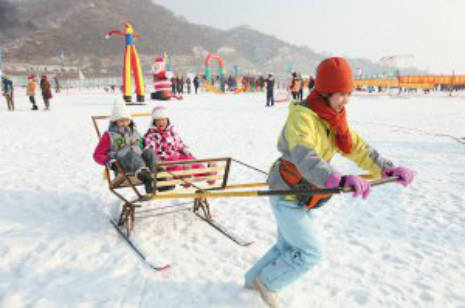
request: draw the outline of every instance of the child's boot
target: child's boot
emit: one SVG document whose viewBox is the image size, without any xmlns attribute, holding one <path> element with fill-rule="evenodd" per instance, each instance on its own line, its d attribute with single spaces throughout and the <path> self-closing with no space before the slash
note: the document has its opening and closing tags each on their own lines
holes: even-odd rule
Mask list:
<svg viewBox="0 0 465 308">
<path fill-rule="evenodd" d="M 136 173 L 136 177 L 144 184 L 146 193 L 153 193 L 154 191 L 153 185 L 152 181 L 153 181 L 150 171 L 148 169 L 144 168 L 145 169 L 141 169 Z"/>
</svg>

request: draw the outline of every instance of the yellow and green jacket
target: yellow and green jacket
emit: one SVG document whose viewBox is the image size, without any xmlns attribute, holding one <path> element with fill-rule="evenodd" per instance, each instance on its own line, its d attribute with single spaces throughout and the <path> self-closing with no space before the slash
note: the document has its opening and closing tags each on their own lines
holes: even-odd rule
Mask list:
<svg viewBox="0 0 465 308">
<path fill-rule="evenodd" d="M 333 172 L 337 172 L 329 163 L 335 154 L 338 153 L 352 161 L 360 167 L 376 178 L 380 177 L 383 171 L 392 166 L 390 161 L 381 157 L 379 153 L 364 142 L 364 141 L 353 129 L 349 127 L 352 139 L 352 150 L 350 155 L 340 151 L 335 142 L 335 133 L 331 131 L 328 123 L 306 106 L 296 101 L 292 101 L 289 106 L 289 114 L 278 141 L 278 149 L 282 155 L 282 158 L 294 164 L 301 174 L 304 179 L 313 184 L 324 188 L 327 179 Z M 278 170 L 276 162 L 272 168 L 267 181 L 271 189 L 276 190 L 289 189 L 288 186 L 281 177 Z M 292 199 L 292 196 L 285 199 Z"/>
</svg>

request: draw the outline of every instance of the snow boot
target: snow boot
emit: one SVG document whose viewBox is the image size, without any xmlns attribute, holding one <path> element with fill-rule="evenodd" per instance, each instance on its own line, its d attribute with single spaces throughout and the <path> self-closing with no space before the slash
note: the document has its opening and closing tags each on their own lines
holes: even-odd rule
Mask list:
<svg viewBox="0 0 465 308">
<path fill-rule="evenodd" d="M 263 301 L 271 308 L 279 308 L 278 292 L 273 292 L 266 287 L 261 281 L 258 276 L 254 281 L 254 286 L 259 292 Z"/>
<path fill-rule="evenodd" d="M 150 171 L 147 169 L 141 169 L 138 173 L 137 171 L 136 177 L 144 184 L 146 193 L 149 194 L 153 193 L 154 191 L 153 185 L 152 181 L 153 181 Z"/>
</svg>

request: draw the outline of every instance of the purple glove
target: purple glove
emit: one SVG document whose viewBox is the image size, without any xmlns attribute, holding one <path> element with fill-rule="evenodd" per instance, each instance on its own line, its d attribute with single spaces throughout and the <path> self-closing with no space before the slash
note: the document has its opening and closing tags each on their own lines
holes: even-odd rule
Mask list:
<svg viewBox="0 0 465 308">
<path fill-rule="evenodd" d="M 370 186 L 370 182 L 358 176 L 354 175 L 347 175 L 342 178 L 341 182 L 343 182 L 345 177 L 345 182 L 343 186 L 344 188 L 349 187 L 355 188 L 354 189 L 353 197 L 357 197 L 361 195 L 361 193 L 363 197 L 365 200 L 368 196 L 371 190 Z"/>
<path fill-rule="evenodd" d="M 399 178 L 398 183 L 404 186 L 406 186 L 410 185 L 413 181 L 414 177 L 414 172 L 410 169 L 406 167 L 400 166 L 396 167 L 395 167 L 387 169 L 382 175 L 383 179 L 384 178 L 391 176 L 398 176 Z"/>
<path fill-rule="evenodd" d="M 355 175 L 349 175 L 343 176 L 336 172 L 329 176 L 324 185 L 328 188 L 345 187 L 350 187 L 354 188 L 353 198 L 362 195 L 365 200 L 371 191 L 370 184 L 367 180 Z"/>
</svg>

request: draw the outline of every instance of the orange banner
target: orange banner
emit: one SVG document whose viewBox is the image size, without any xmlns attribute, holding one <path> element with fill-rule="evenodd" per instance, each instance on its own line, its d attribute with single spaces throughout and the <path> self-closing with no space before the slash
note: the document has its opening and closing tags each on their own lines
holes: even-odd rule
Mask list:
<svg viewBox="0 0 465 308">
<path fill-rule="evenodd" d="M 399 76 L 398 78 L 400 83 L 415 84 L 415 83 L 420 84 L 427 83 L 435 85 L 465 85 L 465 75 L 424 75 L 414 76 L 406 75 L 404 76 Z"/>
<path fill-rule="evenodd" d="M 431 89 L 438 85 L 465 85 L 465 75 L 416 75 L 418 76 L 410 75 L 403 75 L 405 76 L 400 76 L 396 79 L 364 79 L 354 80 L 354 86 L 357 87 L 369 86 L 378 87 L 378 86 L 385 87 L 397 87 L 410 88 Z"/>
</svg>

